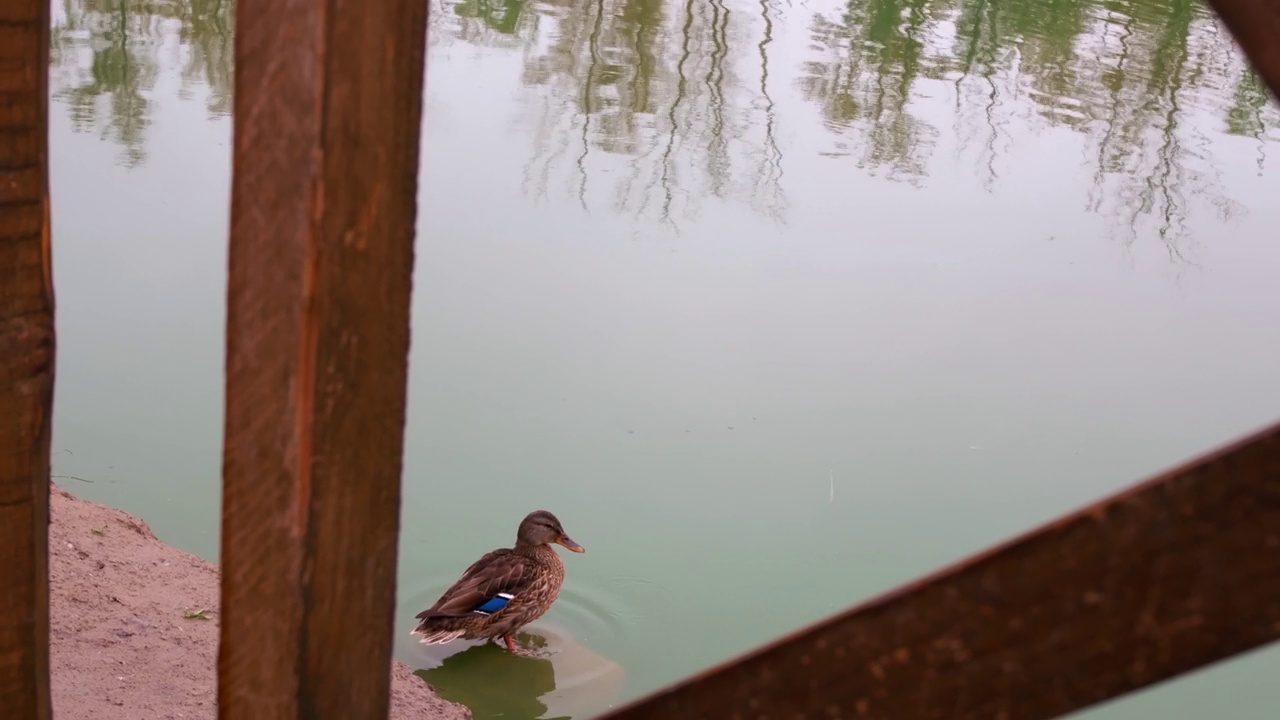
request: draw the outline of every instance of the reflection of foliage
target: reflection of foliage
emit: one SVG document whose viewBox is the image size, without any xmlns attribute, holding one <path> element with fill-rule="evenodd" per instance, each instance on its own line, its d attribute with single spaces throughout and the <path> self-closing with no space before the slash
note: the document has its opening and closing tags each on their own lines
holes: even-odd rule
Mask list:
<svg viewBox="0 0 1280 720">
<path fill-rule="evenodd" d="M 1256 140 L 1259 173 L 1280 120 L 1270 95 L 1208 9 L 1194 0 L 840 0 L 842 11 L 805 18 L 789 3 L 791 16 L 808 24 L 813 47 L 795 86 L 820 113 L 833 141 L 830 155 L 850 155 L 870 172 L 915 183 L 924 182 L 948 111 L 961 153 L 975 153 L 979 179 L 990 189 L 1014 137 L 1054 130 L 1082 139 L 1092 179 L 1090 209 L 1120 220 L 1134 235 L 1142 222 L 1152 222 L 1172 256 L 1180 257 L 1190 203 L 1208 202 L 1229 215 L 1236 206 L 1223 196 L 1202 117 L 1218 117 L 1222 132 Z M 522 121 L 535 138 L 535 152 L 525 166 L 525 189 L 536 195 L 566 193 L 588 208 L 594 203 L 671 223 L 697 213 L 706 198 L 746 200 L 760 213 L 781 220 L 785 205 L 772 48 L 781 13 L 770 0 L 434 0 L 430 29 L 433 43 L 457 40 L 521 54 L 523 83 L 538 94 Z M 96 129 L 125 148 L 127 163 L 141 162 L 153 89 L 173 66 L 184 98 L 203 88 L 211 115 L 231 112 L 234 0 L 59 0 L 51 36 L 55 97 L 67 105 L 76 129 Z"/>
<path fill-rule="evenodd" d="M 185 65 L 181 74 L 185 88 L 197 80 L 209 89 L 208 109 L 213 115 L 230 115 L 232 108 L 233 73 L 234 63 L 234 0 L 188 0 L 174 3 L 180 25 L 179 34 L 180 42 L 189 50 Z"/>
<path fill-rule="evenodd" d="M 1280 122 L 1265 90 L 1210 11 L 1194 0 L 1053 0 L 1049 2 L 999 2 L 995 0 L 850 0 L 838 22 L 818 14 L 810 29 L 818 57 L 807 64 L 799 85 L 806 97 L 818 105 L 842 150 L 855 145 L 864 165 L 912 180 L 926 175 L 933 128 L 918 115 L 926 98 L 948 91 L 954 96 L 958 135 L 967 145 L 979 147 L 979 173 L 989 188 L 995 180 L 999 151 L 1009 143 L 1011 120 L 1077 132 L 1092 148 L 1094 187 L 1090 208 L 1121 218 L 1133 233 L 1144 218 L 1152 219 L 1172 256 L 1182 257 L 1177 243 L 1184 234 L 1190 196 L 1201 195 L 1228 214 L 1234 203 L 1215 194 L 1216 169 L 1203 149 L 1208 140 L 1188 117 L 1193 111 L 1218 113 L 1226 132 L 1263 140 Z M 1232 105 L 1221 88 L 1237 77 Z M 1013 118 L 1013 112 L 1032 107 L 1034 116 Z M 982 128 L 982 141 L 975 143 L 972 128 Z"/>
<path fill-rule="evenodd" d="M 196 84 L 208 88 L 208 112 L 223 116 L 231 111 L 234 13 L 232 0 L 161 0 L 153 2 L 132 2 L 128 0 L 66 0 L 56 9 L 51 36 L 51 60 L 56 99 L 67 103 L 76 130 L 100 128 L 104 136 L 124 146 L 126 164 L 134 165 L 144 160 L 145 133 L 151 120 L 149 96 L 161 74 L 160 52 L 167 52 L 166 39 L 176 36 L 180 61 L 180 92 L 186 96 Z"/>
<path fill-rule="evenodd" d="M 830 155 L 851 155 L 868 171 L 911 182 L 924 182 L 941 129 L 938 99 L 951 96 L 960 153 L 977 152 L 978 177 L 989 190 L 997 180 L 1000 160 L 1016 136 L 1058 127 L 1084 140 L 1094 179 L 1090 206 L 1136 232 L 1139 222 L 1153 221 L 1171 254 L 1178 258 L 1190 201 L 1204 199 L 1229 214 L 1235 205 L 1221 196 L 1204 132 L 1187 119 L 1192 112 L 1217 112 L 1229 133 L 1257 138 L 1262 165 L 1265 139 L 1280 123 L 1268 94 L 1211 14 L 1194 0 L 846 0 L 838 17 L 819 13 L 811 19 L 812 56 L 802 67 L 798 88 L 819 109 L 835 143 Z M 784 204 L 768 54 L 777 14 L 770 0 L 751 1 L 568 0 L 499 4 L 501 0 L 440 0 L 458 20 L 455 35 L 474 43 L 522 48 L 525 85 L 544 90 L 525 122 L 537 139 L 537 150 L 525 170 L 525 189 L 541 196 L 557 189 L 576 196 L 585 208 L 602 195 L 616 208 L 673 222 L 677 212 L 695 214 L 703 198 L 748 197 L 758 210 L 779 218 Z M 1219 85 L 1234 77 L 1235 98 L 1226 99 Z"/>
<path fill-rule="evenodd" d="M 472 18 L 480 20 L 487 27 L 499 33 L 507 35 L 515 34 L 523 6 L 523 0 L 504 0 L 500 3 L 492 2 L 488 0 L 464 0 L 455 6 L 454 11 L 461 18 Z"/>
<path fill-rule="evenodd" d="M 443 10 L 433 5 L 429 15 L 429 36 L 436 39 L 443 33 L 449 33 L 469 43 L 483 46 L 513 48 L 522 46 L 535 37 L 537 32 L 537 14 L 526 12 L 524 0 L 462 0 Z"/>
<path fill-rule="evenodd" d="M 1141 214 L 1159 217 L 1159 235 L 1175 258 L 1183 257 L 1177 243 L 1186 226 L 1187 184 L 1204 185 L 1196 151 L 1186 145 L 1192 130 L 1179 129 L 1180 107 L 1196 89 L 1186 81 L 1201 74 L 1213 55 L 1212 48 L 1199 47 L 1189 40 L 1198 9 L 1190 0 L 1174 0 L 1172 7 L 1160 7 L 1139 26 L 1133 17 L 1125 17 L 1122 26 L 1131 34 L 1118 40 L 1115 60 L 1104 77 L 1111 89 L 1109 102 L 1098 108 L 1098 115 L 1106 118 L 1107 131 L 1098 142 L 1093 209 L 1106 210 L 1107 185 L 1118 185 L 1112 196 L 1113 212 L 1122 213 L 1134 234 Z M 1215 67 L 1214 77 L 1226 75 Z M 1141 28 L 1147 31 L 1142 35 L 1133 34 Z"/>
<path fill-rule="evenodd" d="M 1274 107 L 1272 103 L 1269 89 L 1255 72 L 1240 72 L 1232 103 L 1227 115 L 1227 130 L 1230 134 L 1258 139 L 1259 150 L 1257 162 L 1258 174 L 1262 173 L 1265 162 L 1263 139 L 1269 128 L 1276 125 Z"/>
<path fill-rule="evenodd" d="M 850 129 L 860 137 L 862 165 L 872 170 L 884 166 L 896 177 L 922 176 L 926 171 L 924 157 L 937 131 L 907 111 L 913 83 L 923 68 L 923 37 L 928 20 L 924 0 L 903 4 L 891 0 L 850 3 L 839 24 L 818 16 L 814 18 L 814 43 L 829 50 L 822 60 L 807 63 L 800 85 L 806 98 L 819 103 L 829 127 L 841 137 Z M 840 141 L 834 154 L 850 154 L 849 143 Z"/>
<path fill-rule="evenodd" d="M 54 61 L 77 63 L 76 43 L 70 38 L 90 35 L 86 45 L 90 51 L 89 68 L 76 68 L 89 76 L 86 81 L 59 92 L 54 96 L 68 103 L 74 127 L 79 130 L 86 130 L 99 125 L 100 99 L 106 97 L 108 118 L 103 123 L 103 134 L 125 147 L 126 162 L 131 165 L 141 162 L 144 156 L 144 133 L 149 120 L 148 100 L 141 94 L 155 82 L 155 64 L 140 63 L 136 57 L 140 25 L 128 11 L 126 3 L 121 2 L 116 7 L 91 12 L 73 4 L 65 8 L 65 24 L 53 28 Z"/>
<path fill-rule="evenodd" d="M 440 15 L 453 15 L 456 36 L 484 46 L 524 45 L 524 84 L 542 90 L 543 102 L 534 105 L 524 123 L 533 129 L 537 146 L 525 169 L 525 189 L 541 198 L 556 190 L 577 198 L 584 208 L 599 200 L 615 208 L 675 224 L 678 215 L 695 215 L 703 198 L 749 197 L 760 211 L 778 218 L 784 203 L 779 185 L 782 157 L 775 139 L 776 120 L 767 77 L 774 8 L 765 0 L 749 13 L 731 8 L 726 0 L 672 3 L 661 0 L 547 0 L 530 10 L 508 4 L 500 14 L 476 0 L 445 1 Z M 760 74 L 760 80 L 749 83 L 738 76 L 744 63 Z"/>
</svg>

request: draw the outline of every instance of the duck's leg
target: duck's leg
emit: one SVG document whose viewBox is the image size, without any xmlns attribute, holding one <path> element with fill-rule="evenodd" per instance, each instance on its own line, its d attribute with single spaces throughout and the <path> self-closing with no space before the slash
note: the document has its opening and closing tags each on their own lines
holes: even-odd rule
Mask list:
<svg viewBox="0 0 1280 720">
<path fill-rule="evenodd" d="M 513 653 L 519 653 L 513 637 L 511 634 L 505 634 L 503 637 L 503 641 L 504 641 L 508 650 Z"/>
</svg>

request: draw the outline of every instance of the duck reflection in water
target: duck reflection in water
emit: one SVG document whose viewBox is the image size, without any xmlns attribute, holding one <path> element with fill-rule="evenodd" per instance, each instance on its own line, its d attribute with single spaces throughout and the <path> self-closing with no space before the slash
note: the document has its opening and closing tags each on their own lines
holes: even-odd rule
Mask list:
<svg viewBox="0 0 1280 720">
<path fill-rule="evenodd" d="M 445 658 L 438 667 L 416 671 L 442 698 L 465 705 L 475 718 L 501 717 L 514 719 L 571 720 L 571 716 L 563 715 L 543 718 L 549 706 L 541 699 L 556 689 L 555 670 L 550 660 L 533 654 L 546 649 L 547 641 L 544 637 L 520 632 L 520 643 L 532 651 L 519 654 L 509 653 L 496 644 L 486 642 Z"/>
</svg>

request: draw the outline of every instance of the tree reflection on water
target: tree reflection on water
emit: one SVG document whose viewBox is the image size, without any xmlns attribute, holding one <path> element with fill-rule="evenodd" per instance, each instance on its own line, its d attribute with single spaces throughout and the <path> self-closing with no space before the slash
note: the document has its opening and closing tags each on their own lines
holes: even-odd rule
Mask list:
<svg viewBox="0 0 1280 720">
<path fill-rule="evenodd" d="M 851 0 L 827 12 L 779 0 L 541 0 L 433 0 L 431 44 L 460 43 L 518 55 L 527 96 L 517 104 L 534 139 L 529 157 L 513 159 L 528 194 L 539 199 L 561 198 L 670 225 L 696 218 L 708 198 L 744 204 L 780 223 L 787 210 L 780 111 L 796 93 L 821 119 L 821 128 L 797 126 L 813 113 L 786 106 L 788 133 L 826 133 L 826 154 L 890 180 L 922 184 L 940 147 L 954 148 L 989 191 L 1000 179 L 1002 161 L 1018 143 L 1034 142 L 1043 129 L 1067 130 L 1084 139 L 1091 183 L 1087 208 L 1114 218 L 1136 238 L 1140 222 L 1151 219 L 1173 258 L 1180 256 L 1191 196 L 1206 198 L 1225 216 L 1239 210 L 1218 183 L 1219 170 L 1208 147 L 1217 132 L 1254 140 L 1259 174 L 1280 121 L 1264 87 L 1209 9 L 1191 0 L 1017 0 Z M 52 35 L 53 87 L 79 131 L 95 130 L 122 147 L 126 164 L 144 162 L 153 94 L 161 69 L 178 68 L 180 95 L 202 87 L 210 116 L 225 116 L 231 110 L 234 10 L 232 0 L 61 0 Z M 778 30 L 789 23 L 809 35 L 802 61 L 778 61 Z"/>
</svg>

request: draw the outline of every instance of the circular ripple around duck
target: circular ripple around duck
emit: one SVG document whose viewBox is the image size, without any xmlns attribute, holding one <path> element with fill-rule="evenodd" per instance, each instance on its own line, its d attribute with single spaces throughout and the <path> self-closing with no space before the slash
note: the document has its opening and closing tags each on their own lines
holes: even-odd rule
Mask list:
<svg viewBox="0 0 1280 720">
<path fill-rule="evenodd" d="M 610 578 L 588 578 L 576 583 L 567 584 L 556 604 L 548 615 L 554 614 L 575 633 L 580 633 L 585 642 L 599 641 L 602 647 L 611 646 L 618 642 L 624 642 L 645 624 L 646 618 L 661 617 L 670 603 L 670 591 L 653 581 L 633 576 L 618 576 Z"/>
<path fill-rule="evenodd" d="M 637 578 L 570 578 L 548 613 L 517 634 L 517 640 L 526 650 L 515 656 L 491 642 L 458 640 L 442 645 L 422 645 L 408 634 L 413 625 L 413 615 L 434 602 L 454 579 L 425 579 L 405 587 L 398 624 L 404 631 L 397 640 L 397 655 L 444 697 L 468 705 L 477 716 L 497 716 L 581 718 L 598 714 L 619 701 L 627 672 L 608 652 L 624 644 L 641 622 L 641 606 L 648 612 L 665 594 L 653 583 Z"/>
<path fill-rule="evenodd" d="M 622 644 L 643 624 L 645 617 L 662 616 L 669 604 L 669 591 L 656 583 L 640 577 L 621 576 L 610 578 L 570 578 L 562 589 L 558 598 L 547 613 L 529 626 L 526 631 L 536 634 L 541 626 L 570 637 L 576 642 L 602 651 Z M 414 625 L 413 615 L 435 602 L 454 579 L 438 575 L 433 578 L 424 578 L 408 586 L 397 627 L 402 626 L 405 635 Z M 413 649 L 400 645 L 421 667 L 440 662 L 442 648 L 412 642 Z M 445 655 L 451 654 L 454 645 L 459 651 L 477 643 L 454 641 Z"/>
<path fill-rule="evenodd" d="M 624 637 L 634 615 L 633 610 L 624 603 L 623 599 L 609 592 L 604 588 L 585 581 L 567 584 L 562 589 L 558 598 L 546 615 L 535 622 L 535 626 L 543 621 L 551 625 L 560 627 L 584 644 L 603 648 Z"/>
</svg>

